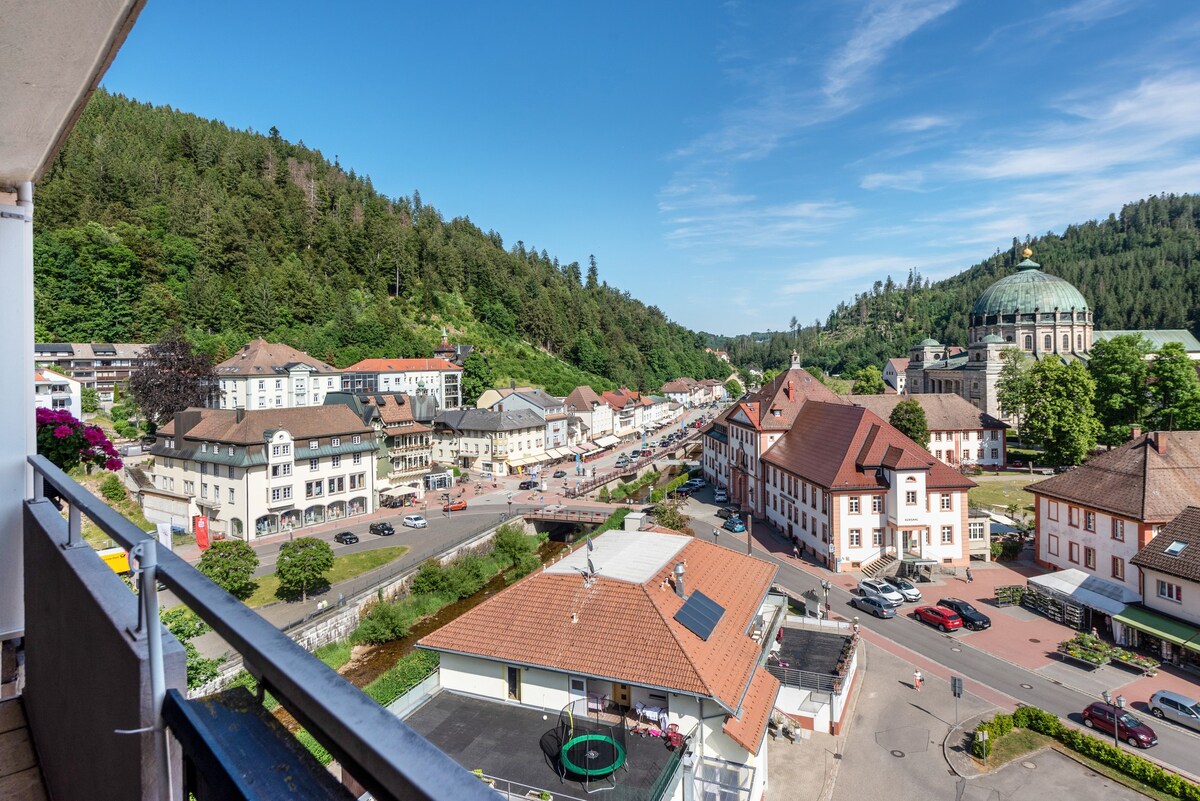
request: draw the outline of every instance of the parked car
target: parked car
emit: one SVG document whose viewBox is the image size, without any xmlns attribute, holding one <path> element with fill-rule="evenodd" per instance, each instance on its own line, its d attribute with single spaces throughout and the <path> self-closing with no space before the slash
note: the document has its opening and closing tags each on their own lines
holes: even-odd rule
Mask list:
<svg viewBox="0 0 1200 801">
<path fill-rule="evenodd" d="M 677 488 L 673 491 L 674 495 L 679 498 L 688 498 L 694 490 L 686 484 Z"/>
<path fill-rule="evenodd" d="M 732 517 L 724 521 L 723 528 L 734 533 L 744 533 L 746 530 L 746 525 L 740 518 Z"/>
<path fill-rule="evenodd" d="M 860 596 L 852 598 L 851 605 L 855 608 L 873 615 L 880 618 L 886 619 L 895 617 L 895 613 L 893 609 L 886 604 L 878 596 Z"/>
<path fill-rule="evenodd" d="M 938 600 L 937 605 L 950 609 L 961 617 L 966 628 L 977 631 L 989 628 L 991 624 L 990 618 L 978 610 L 968 602 L 956 598 L 951 597 Z"/>
<path fill-rule="evenodd" d="M 1200 730 L 1200 703 L 1188 697 L 1166 690 L 1160 690 L 1152 695 L 1148 704 L 1151 714 L 1160 719 L 1166 719 L 1193 729 Z"/>
<path fill-rule="evenodd" d="M 923 599 L 920 591 L 910 579 L 896 576 L 889 578 L 888 582 L 902 595 L 907 602 L 919 602 Z"/>
<path fill-rule="evenodd" d="M 520 490 L 536 490 L 538 487 L 538 482 L 535 480 L 524 480 L 519 483 L 518 488 Z"/>
<path fill-rule="evenodd" d="M 904 601 L 904 596 L 891 585 L 882 579 L 864 579 L 859 582 L 858 588 L 860 595 L 868 597 L 879 597 L 892 608 L 900 606 Z"/>
<path fill-rule="evenodd" d="M 714 491 L 713 499 L 715 503 L 724 503 L 728 502 L 728 494 L 726 490 L 722 488 L 719 488 Z"/>
<path fill-rule="evenodd" d="M 1158 743 L 1155 731 L 1131 713 L 1104 702 L 1094 702 L 1082 711 L 1083 722 L 1086 727 L 1096 729 L 1112 735 L 1116 726 L 1118 738 L 1124 740 L 1132 746 L 1142 748 L 1148 748 Z"/>
<path fill-rule="evenodd" d="M 939 606 L 923 606 L 915 609 L 914 614 L 919 621 L 935 626 L 943 632 L 963 628 L 963 619 L 956 613 L 947 608 Z"/>
<path fill-rule="evenodd" d="M 671 445 L 671 441 L 667 439 L 663 439 L 659 441 L 658 446 L 660 448 L 666 448 Z"/>
<path fill-rule="evenodd" d="M 552 476 L 552 478 L 557 479 L 565 478 L 567 475 L 566 471 L 560 469 L 555 471 Z"/>
<path fill-rule="evenodd" d="M 392 525 L 386 522 L 379 522 L 375 523 L 370 523 L 369 530 L 371 534 L 381 536 L 390 536 L 395 533 Z"/>
<path fill-rule="evenodd" d="M 426 520 L 422 515 L 413 514 L 405 516 L 402 520 L 402 525 L 406 527 L 417 528 L 426 528 L 428 524 Z"/>
<path fill-rule="evenodd" d="M 716 515 L 720 518 L 724 519 L 737 518 L 739 515 L 739 511 L 737 507 L 729 506 L 718 508 Z"/>
<path fill-rule="evenodd" d="M 707 486 L 707 481 L 702 477 L 697 476 L 690 479 L 687 483 L 693 485 L 698 488 L 702 488 Z"/>
<path fill-rule="evenodd" d="M 454 500 L 442 506 L 442 511 L 449 512 L 465 510 L 467 507 L 467 500 Z"/>
<path fill-rule="evenodd" d="M 344 531 L 335 534 L 334 541 L 341 544 L 348 545 L 355 544 L 359 542 L 358 536 L 352 532 L 348 531 Z"/>
</svg>

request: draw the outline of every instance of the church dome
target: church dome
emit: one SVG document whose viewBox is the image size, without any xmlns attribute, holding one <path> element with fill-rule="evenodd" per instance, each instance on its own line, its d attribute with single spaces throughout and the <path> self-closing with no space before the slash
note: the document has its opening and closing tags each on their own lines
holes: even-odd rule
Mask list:
<svg viewBox="0 0 1200 801">
<path fill-rule="evenodd" d="M 979 341 L 984 344 L 1003 344 L 1004 340 L 996 334 L 988 334 Z"/>
<path fill-rule="evenodd" d="M 1040 265 L 1027 258 L 1017 266 L 1018 272 L 998 280 L 984 291 L 975 304 L 972 311 L 973 317 L 1019 313 L 1025 314 L 1039 310 L 1043 312 L 1068 311 L 1084 312 L 1090 310 L 1082 294 L 1072 285 L 1062 278 L 1042 272 Z"/>
<path fill-rule="evenodd" d="M 934 339 L 930 338 L 926 338 L 919 343 L 919 347 L 931 347 L 940 346 L 940 343 Z"/>
</svg>

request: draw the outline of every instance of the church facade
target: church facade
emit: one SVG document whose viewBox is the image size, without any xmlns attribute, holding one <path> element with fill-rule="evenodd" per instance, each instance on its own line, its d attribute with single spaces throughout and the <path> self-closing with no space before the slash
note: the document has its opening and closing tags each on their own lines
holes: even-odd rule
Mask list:
<svg viewBox="0 0 1200 801">
<path fill-rule="evenodd" d="M 969 344 L 964 352 L 927 338 L 911 349 L 906 374 L 906 389 L 909 394 L 952 393 L 959 395 L 987 414 L 1002 419 L 997 398 L 997 389 L 1005 350 L 1016 348 L 1034 359 L 1058 358 L 1064 361 L 1086 361 L 1092 347 L 1094 330 L 1093 313 L 1080 291 L 1062 278 L 1043 272 L 1040 265 L 1032 260 L 1032 251 L 1026 248 L 1016 272 L 992 284 L 975 303 L 970 316 Z"/>
</svg>

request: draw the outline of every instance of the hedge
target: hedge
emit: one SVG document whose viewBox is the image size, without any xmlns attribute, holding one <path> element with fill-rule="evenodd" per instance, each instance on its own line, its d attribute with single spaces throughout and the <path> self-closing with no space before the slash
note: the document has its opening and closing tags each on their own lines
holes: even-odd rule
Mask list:
<svg viewBox="0 0 1200 801">
<path fill-rule="evenodd" d="M 1200 801 L 1200 787 L 1134 753 L 1120 748 L 1107 741 L 1067 726 L 1055 715 L 1037 707 L 1021 706 L 1011 715 L 1000 714 L 976 727 L 975 734 L 987 730 L 990 738 L 984 742 L 973 736 L 972 753 L 978 757 L 990 753 L 995 739 L 1017 727 L 1030 730 L 1054 739 L 1081 755 L 1094 760 L 1152 788 L 1185 801 Z"/>
<path fill-rule="evenodd" d="M 672 492 L 677 489 L 689 480 L 691 476 L 688 472 L 684 472 L 678 476 L 662 488 L 654 490 L 651 495 L 651 501 L 656 503 L 662 501 Z"/>
</svg>

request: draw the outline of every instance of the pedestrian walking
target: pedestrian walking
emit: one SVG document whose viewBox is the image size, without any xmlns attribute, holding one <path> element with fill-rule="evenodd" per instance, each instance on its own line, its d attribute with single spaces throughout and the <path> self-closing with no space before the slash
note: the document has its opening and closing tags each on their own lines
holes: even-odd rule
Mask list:
<svg viewBox="0 0 1200 801">
<path fill-rule="evenodd" d="M 713 539 L 714 543 L 718 541 L 718 537 L 719 533 L 717 529 L 713 528 L 712 532 L 713 536 Z"/>
<path fill-rule="evenodd" d="M 793 557 L 799 561 L 800 555 L 798 546 L 794 544 L 793 547 Z"/>
<path fill-rule="evenodd" d="M 913 676 L 913 684 L 917 692 L 920 692 L 923 682 L 923 676 L 919 669 L 915 669 Z"/>
<path fill-rule="evenodd" d="M 970 567 L 968 566 L 965 572 L 966 578 L 966 582 L 969 584 L 973 582 L 973 577 L 972 572 Z"/>
</svg>

